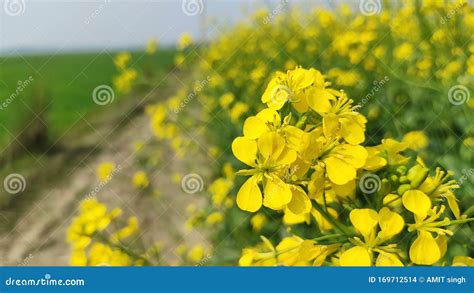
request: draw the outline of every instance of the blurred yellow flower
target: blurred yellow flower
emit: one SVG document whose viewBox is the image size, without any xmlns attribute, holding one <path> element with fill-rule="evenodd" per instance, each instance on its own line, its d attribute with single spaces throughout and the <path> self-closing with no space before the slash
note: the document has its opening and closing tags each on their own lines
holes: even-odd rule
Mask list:
<svg viewBox="0 0 474 293">
<path fill-rule="evenodd" d="M 257 214 L 253 215 L 250 221 L 252 228 L 255 232 L 259 233 L 267 221 L 267 217 L 262 213 L 255 213 Z"/>
<path fill-rule="evenodd" d="M 117 69 L 122 70 L 126 69 L 127 66 L 131 58 L 131 54 L 128 52 L 121 52 L 115 57 L 114 62 L 114 63 L 117 68 Z"/>
<path fill-rule="evenodd" d="M 395 48 L 394 53 L 395 60 L 396 59 L 400 61 L 405 60 L 411 57 L 414 51 L 413 45 L 409 43 L 406 42 Z"/>
<path fill-rule="evenodd" d="M 193 40 L 192 36 L 188 33 L 185 33 L 181 35 L 178 41 L 178 42 L 177 46 L 179 50 L 182 50 L 188 47 L 193 44 Z"/>
<path fill-rule="evenodd" d="M 97 167 L 96 172 L 98 179 L 102 182 L 106 182 L 110 180 L 112 176 L 113 171 L 117 168 L 116 167 L 115 163 L 111 162 L 106 162 L 102 163 Z"/>
<path fill-rule="evenodd" d="M 145 50 L 146 54 L 151 55 L 155 53 L 157 49 L 158 42 L 156 38 L 151 38 L 147 43 Z"/>
<path fill-rule="evenodd" d="M 143 171 L 139 171 L 135 173 L 133 177 L 132 182 L 135 188 L 144 189 L 148 187 L 150 182 L 149 181 L 147 174 Z"/>
<path fill-rule="evenodd" d="M 216 224 L 222 222 L 224 218 L 223 214 L 220 212 L 217 211 L 212 213 L 206 218 L 206 223 L 211 226 Z"/>
<path fill-rule="evenodd" d="M 412 131 L 407 133 L 403 136 L 402 143 L 406 144 L 407 147 L 411 149 L 416 151 L 421 150 L 427 147 L 429 143 L 429 140 L 426 134 L 422 131 Z"/>
<path fill-rule="evenodd" d="M 192 262 L 197 263 L 201 261 L 204 258 L 205 254 L 205 249 L 203 245 L 199 244 L 190 249 L 188 253 L 188 257 Z"/>
</svg>

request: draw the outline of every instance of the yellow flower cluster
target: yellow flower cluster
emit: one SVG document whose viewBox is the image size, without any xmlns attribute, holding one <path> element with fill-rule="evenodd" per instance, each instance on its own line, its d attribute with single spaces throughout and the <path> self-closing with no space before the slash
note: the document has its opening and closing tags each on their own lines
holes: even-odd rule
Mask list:
<svg viewBox="0 0 474 293">
<path fill-rule="evenodd" d="M 137 78 L 138 74 L 136 70 L 128 67 L 131 59 L 131 54 L 127 52 L 122 52 L 116 56 L 114 62 L 116 67 L 119 71 L 119 75 L 113 78 L 113 83 L 114 87 L 118 92 L 122 94 L 126 94 L 130 92 L 133 83 Z"/>
<path fill-rule="evenodd" d="M 113 266 L 144 265 L 150 263 L 146 256 L 135 253 L 123 242 L 138 233 L 138 220 L 134 217 L 130 217 L 124 224 L 121 218 L 122 210 L 118 208 L 108 211 L 106 206 L 95 199 L 87 199 L 81 202 L 79 210 L 79 215 L 74 218 L 67 232 L 67 240 L 72 249 L 71 260 L 71 265 L 80 266 Z"/>
<path fill-rule="evenodd" d="M 474 220 L 461 214 L 453 191 L 459 187 L 455 180 L 450 179 L 451 173 L 437 169 L 434 176 L 429 175 L 429 171 L 421 159 L 410 168 L 410 158 L 403 152 L 426 146 L 427 140 L 414 143 L 413 139 L 424 135 L 416 132 L 406 135 L 403 142 L 385 138 L 379 146 L 364 147 L 366 119 L 344 92 L 333 89 L 320 72 L 314 69 L 298 68 L 285 72 L 277 72 L 269 82 L 261 100 L 268 106 L 255 116 L 247 117 L 243 125 L 243 135 L 233 140 L 232 149 L 235 157 L 251 168 L 238 171 L 238 175 L 249 176 L 237 193 L 236 201 L 239 208 L 249 212 L 256 212 L 263 207 L 284 213 L 284 221 L 289 224 L 308 223 L 314 218 L 314 238 L 306 240 L 296 236 L 286 237 L 274 248 L 268 239 L 263 238 L 263 244 L 255 248 L 245 248 L 240 261 L 240 265 L 320 265 L 330 263 L 343 266 L 362 265 L 398 266 L 411 264 L 432 265 L 440 262 L 447 249 L 447 240 L 454 232 L 454 226 Z"/>
</svg>

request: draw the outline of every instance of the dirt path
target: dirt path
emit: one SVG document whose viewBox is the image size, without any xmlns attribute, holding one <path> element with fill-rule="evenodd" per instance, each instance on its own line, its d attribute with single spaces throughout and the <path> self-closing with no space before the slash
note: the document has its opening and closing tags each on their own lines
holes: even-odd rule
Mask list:
<svg viewBox="0 0 474 293">
<path fill-rule="evenodd" d="M 132 187 L 131 175 L 137 170 L 132 142 L 136 140 L 149 141 L 152 137 L 148 118 L 141 110 L 131 118 L 125 118 L 126 122 L 123 126 L 107 121 L 103 127 L 95 128 L 89 137 L 75 138 L 77 141 L 70 143 L 76 147 L 90 150 L 79 154 L 71 161 L 67 155 L 68 148 L 49 159 L 72 165 L 67 171 L 59 171 L 64 175 L 53 184 L 49 183 L 35 189 L 34 199 L 21 209 L 13 229 L 0 235 L 0 260 L 2 265 L 68 265 L 70 249 L 66 241 L 66 231 L 72 218 L 76 213 L 79 201 L 97 189 L 97 198 L 107 204 L 110 208 L 121 207 L 126 215 L 135 215 L 140 221 L 141 235 L 149 245 L 157 240 L 164 243 L 163 259 L 166 264 L 178 264 L 179 256 L 175 254 L 175 248 L 181 244 L 193 245 L 197 243 L 206 243 L 206 237 L 198 231 L 188 232 L 184 226 L 186 219 L 186 206 L 191 203 L 202 204 L 199 196 L 187 194 L 181 190 L 180 184 L 172 181 L 171 175 L 177 172 L 181 174 L 194 173 L 199 165 L 199 174 L 205 179 L 210 175 L 200 166 L 206 166 L 209 159 L 205 154 L 197 154 L 187 159 L 179 159 L 167 146 L 161 145 L 163 162 L 149 174 L 152 185 L 163 194 L 159 197 L 153 197 Z M 99 163 L 113 160 L 120 168 L 120 172 L 104 186 L 100 186 L 96 178 L 95 171 Z M 183 78 L 171 72 L 164 88 L 159 88 L 155 94 L 162 98 L 169 97 L 181 84 Z"/>
</svg>

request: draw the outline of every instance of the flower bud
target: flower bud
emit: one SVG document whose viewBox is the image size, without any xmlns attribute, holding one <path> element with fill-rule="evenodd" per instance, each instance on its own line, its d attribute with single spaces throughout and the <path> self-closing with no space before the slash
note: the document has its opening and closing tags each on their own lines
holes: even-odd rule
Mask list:
<svg viewBox="0 0 474 293">
<path fill-rule="evenodd" d="M 407 176 L 402 176 L 399 178 L 399 182 L 402 183 L 409 183 L 409 180 Z"/>
<path fill-rule="evenodd" d="M 412 187 L 416 188 L 425 180 L 428 175 L 429 170 L 426 168 L 420 165 L 414 165 L 408 172 L 408 173 L 407 177 L 410 182 Z"/>
<path fill-rule="evenodd" d="M 403 184 L 398 187 L 397 192 L 399 195 L 403 195 L 405 191 L 412 189 L 412 186 L 409 184 Z"/>
</svg>

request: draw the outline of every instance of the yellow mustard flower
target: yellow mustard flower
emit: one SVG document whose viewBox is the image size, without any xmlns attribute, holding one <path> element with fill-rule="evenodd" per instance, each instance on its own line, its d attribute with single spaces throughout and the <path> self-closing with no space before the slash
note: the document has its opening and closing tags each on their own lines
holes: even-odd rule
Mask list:
<svg viewBox="0 0 474 293">
<path fill-rule="evenodd" d="M 412 131 L 407 133 L 403 136 L 402 143 L 406 144 L 409 149 L 416 150 L 416 151 L 421 150 L 427 147 L 429 142 L 429 140 L 425 133 L 422 131 Z"/>
<path fill-rule="evenodd" d="M 150 39 L 149 39 L 146 45 L 146 46 L 145 50 L 146 54 L 151 55 L 155 53 L 157 49 L 158 42 L 156 38 L 152 38 Z"/>
<path fill-rule="evenodd" d="M 131 59 L 131 54 L 128 52 L 121 52 L 115 57 L 114 62 L 114 63 L 117 68 L 117 69 L 122 70 L 126 69 L 127 66 Z"/>
<path fill-rule="evenodd" d="M 144 189 L 148 187 L 150 183 L 147 174 L 143 171 L 137 171 L 133 176 L 132 182 L 133 182 L 134 187 L 141 189 Z"/>
<path fill-rule="evenodd" d="M 177 46 L 179 50 L 181 50 L 185 49 L 191 45 L 193 44 L 193 40 L 192 36 L 188 33 L 185 33 L 181 35 L 178 41 L 178 42 Z"/>
<path fill-rule="evenodd" d="M 110 180 L 113 175 L 113 173 L 116 169 L 116 167 L 115 163 L 111 162 L 106 162 L 102 163 L 98 166 L 96 171 L 98 179 L 102 182 L 106 182 Z"/>
<path fill-rule="evenodd" d="M 239 137 L 234 140 L 232 144 L 232 150 L 235 156 L 242 162 L 252 167 L 253 169 L 239 171 L 239 174 L 252 176 L 242 185 L 237 195 L 237 205 L 242 209 L 251 212 L 259 210 L 262 204 L 272 209 L 279 210 L 284 208 L 292 199 L 292 193 L 298 197 L 303 196 L 304 192 L 298 189 L 293 190 L 279 177 L 279 173 L 287 166 L 296 160 L 297 155 L 295 151 L 288 148 L 283 139 L 275 133 L 270 132 L 263 135 L 257 140 L 253 140 L 243 137 Z M 263 194 L 258 185 L 263 182 Z"/>
<path fill-rule="evenodd" d="M 376 261 L 376 266 L 403 266 L 398 256 L 398 251 L 395 244 L 382 245 L 388 240 L 400 233 L 403 228 L 405 223 L 402 217 L 398 214 L 385 207 L 378 212 L 371 209 L 353 209 L 349 215 L 351 222 L 358 233 L 363 236 L 364 241 L 355 236 L 354 240 L 355 246 L 345 251 L 340 257 L 339 261 L 341 266 L 371 266 L 373 263 L 373 254 L 378 253 Z M 377 224 L 381 230 L 377 233 Z"/>
</svg>

